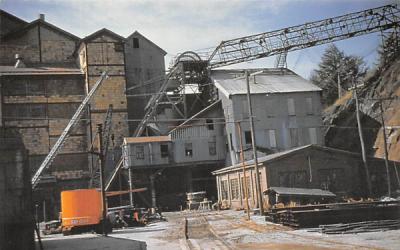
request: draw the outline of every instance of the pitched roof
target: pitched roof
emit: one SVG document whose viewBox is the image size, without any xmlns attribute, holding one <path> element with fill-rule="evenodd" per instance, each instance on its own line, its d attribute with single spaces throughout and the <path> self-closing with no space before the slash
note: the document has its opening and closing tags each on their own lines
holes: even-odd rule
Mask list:
<svg viewBox="0 0 400 250">
<path fill-rule="evenodd" d="M 267 94 L 282 93 L 301 92 L 322 91 L 322 89 L 313 84 L 309 81 L 303 78 L 292 71 L 287 69 L 251 69 L 250 73 L 258 71 L 261 72 L 254 76 L 250 77 L 250 92 L 253 94 Z M 245 77 L 239 77 L 244 74 L 244 70 L 213 70 L 211 76 L 211 77 L 215 85 L 224 95 L 228 97 L 232 95 L 245 94 L 247 93 L 247 85 Z"/>
<path fill-rule="evenodd" d="M 2 15 L 9 17 L 10 19 L 14 19 L 16 21 L 22 23 L 20 24 L 25 24 L 29 23 L 24 20 L 14 15 L 12 15 L 12 14 L 1 9 L 0 10 L 0 16 L 4 16 Z"/>
<path fill-rule="evenodd" d="M 75 35 L 60 28 L 56 26 L 41 19 L 37 19 L 37 20 L 31 22 L 27 24 L 22 28 L 8 34 L 2 39 L 6 40 L 12 38 L 18 37 L 18 36 L 22 35 L 28 30 L 39 24 L 44 26 L 60 34 L 68 37 L 72 39 L 73 40 L 78 41 L 81 39 Z"/>
<path fill-rule="evenodd" d="M 145 137 L 125 137 L 124 140 L 124 144 L 128 144 L 133 143 L 133 144 L 138 143 L 143 143 L 160 142 L 169 142 L 171 141 L 171 137 L 169 136 L 149 136 Z"/>
<path fill-rule="evenodd" d="M 296 188 L 282 187 L 271 187 L 264 191 L 265 195 L 266 194 L 273 192 L 274 192 L 281 195 L 300 196 L 310 196 L 329 197 L 336 197 L 336 195 L 330 191 L 318 189 Z"/>
<path fill-rule="evenodd" d="M 140 36 L 140 37 L 148 42 L 156 48 L 160 50 L 165 55 L 168 53 L 156 44 L 137 31 L 134 32 L 126 38 L 129 39 L 133 36 Z"/>
<path fill-rule="evenodd" d="M 103 28 L 87 36 L 82 39 L 84 41 L 89 41 L 94 39 L 98 37 L 103 34 L 106 34 L 117 39 L 118 40 L 125 41 L 125 38 L 114 32 L 106 28 Z"/>
<path fill-rule="evenodd" d="M 258 157 L 258 161 L 259 165 L 262 164 L 278 160 L 284 158 L 288 157 L 296 153 L 303 151 L 303 150 L 311 148 L 332 153 L 335 153 L 351 155 L 356 157 L 360 157 L 360 153 L 357 153 L 329 147 L 313 144 L 301 146 L 292 149 L 267 155 L 262 157 Z M 212 172 L 214 175 L 229 172 L 237 169 L 242 168 L 242 164 L 237 164 L 219 169 Z M 254 167 L 254 159 L 245 162 L 245 166 L 248 168 Z M 370 159 L 379 160 L 383 161 L 384 159 L 373 157 L 367 157 Z"/>
</svg>

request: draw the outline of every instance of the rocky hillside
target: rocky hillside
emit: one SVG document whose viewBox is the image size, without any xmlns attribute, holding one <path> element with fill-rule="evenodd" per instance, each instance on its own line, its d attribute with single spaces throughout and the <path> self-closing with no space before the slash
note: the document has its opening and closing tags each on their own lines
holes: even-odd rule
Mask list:
<svg viewBox="0 0 400 250">
<path fill-rule="evenodd" d="M 386 64 L 386 66 L 371 72 L 364 78 L 364 86 L 358 90 L 358 94 L 362 113 L 361 120 L 363 128 L 364 138 L 368 154 L 383 158 L 384 156 L 384 145 L 381 120 L 380 116 L 381 114 L 378 99 L 385 98 L 382 102 L 384 113 L 383 113 L 386 129 L 389 154 L 389 159 L 392 160 L 400 161 L 400 56 L 391 62 Z M 358 135 L 357 124 L 355 112 L 355 103 L 352 92 L 348 92 L 340 99 L 324 110 L 325 140 L 327 146 L 339 148 L 356 152 L 360 152 L 360 141 Z"/>
</svg>

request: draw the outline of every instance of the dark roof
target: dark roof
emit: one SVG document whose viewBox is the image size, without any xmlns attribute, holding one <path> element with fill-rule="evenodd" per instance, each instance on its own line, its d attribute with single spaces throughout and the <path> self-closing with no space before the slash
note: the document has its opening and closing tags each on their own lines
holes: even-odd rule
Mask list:
<svg viewBox="0 0 400 250">
<path fill-rule="evenodd" d="M 29 75 L 82 75 L 83 73 L 79 68 L 63 67 L 47 67 L 43 66 L 31 67 L 26 67 L 16 68 L 13 66 L 0 66 L 0 76 L 8 76 Z"/>
<path fill-rule="evenodd" d="M 333 153 L 337 153 L 350 155 L 356 157 L 360 157 L 361 154 L 359 153 L 352 152 L 334 148 L 322 146 L 320 145 L 310 144 L 308 145 L 302 146 L 291 149 L 285 151 L 279 152 L 265 156 L 261 157 L 258 157 L 258 163 L 261 164 L 270 162 L 278 160 L 284 158 L 288 157 L 303 150 L 311 148 L 316 149 L 322 151 Z M 214 175 L 222 173 L 231 172 L 229 171 L 235 170 L 239 168 L 242 168 L 242 164 L 236 164 L 238 165 L 234 165 L 223 168 L 212 172 Z M 245 164 L 246 167 L 254 167 L 254 159 L 248 161 L 246 161 Z M 384 159 L 373 157 L 368 156 L 369 159 L 372 159 L 384 161 Z"/>
<path fill-rule="evenodd" d="M 140 37 L 148 42 L 156 48 L 158 49 L 166 55 L 168 53 L 156 44 L 137 31 L 134 32 L 126 38 L 129 39 L 133 36 L 140 36 Z"/>
<path fill-rule="evenodd" d="M 6 16 L 10 18 L 10 19 L 14 19 L 16 21 L 21 23 L 22 24 L 26 24 L 29 22 L 26 22 L 26 21 L 22 19 L 17 17 L 17 16 L 11 14 L 1 9 L 0 10 L 0 16 Z"/>
<path fill-rule="evenodd" d="M 329 197 L 335 197 L 336 195 L 330 191 L 318 189 L 297 188 L 281 187 L 271 187 L 264 191 L 264 194 L 268 194 L 272 192 L 282 195 L 299 196 L 310 196 Z"/>
<path fill-rule="evenodd" d="M 37 19 L 37 20 L 31 22 L 26 25 L 22 28 L 6 35 L 3 39 L 6 40 L 8 39 L 17 37 L 23 34 L 28 30 L 37 25 L 42 25 L 60 34 L 68 37 L 72 39 L 73 40 L 78 41 L 81 39 L 75 35 L 64 30 L 56 26 L 41 19 Z"/>
<path fill-rule="evenodd" d="M 121 36 L 116 33 L 109 30 L 105 28 L 103 28 L 87 36 L 82 39 L 84 41 L 89 41 L 94 39 L 104 34 L 105 34 L 117 39 L 118 40 L 125 41 L 125 38 Z"/>
</svg>

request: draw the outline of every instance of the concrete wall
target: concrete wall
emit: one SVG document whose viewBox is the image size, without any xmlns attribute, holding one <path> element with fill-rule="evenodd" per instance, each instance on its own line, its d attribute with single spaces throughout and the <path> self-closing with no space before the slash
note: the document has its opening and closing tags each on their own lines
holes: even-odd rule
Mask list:
<svg viewBox="0 0 400 250">
<path fill-rule="evenodd" d="M 316 144 L 323 145 L 323 136 L 321 128 L 322 123 L 320 97 L 319 92 L 301 92 L 297 93 L 291 93 L 271 94 L 267 96 L 264 94 L 252 94 L 252 103 L 254 119 L 256 143 L 258 147 L 265 148 L 273 152 L 280 151 L 298 146 L 305 145 L 312 143 L 309 128 L 315 128 Z M 246 95 L 235 95 L 228 98 L 221 94 L 220 97 L 222 100 L 225 118 L 228 122 L 226 126 L 227 136 L 228 141 L 232 133 L 232 146 L 231 157 L 238 162 L 239 158 L 237 153 L 240 149 L 240 143 L 237 129 L 232 121 L 241 121 L 242 133 L 242 141 L 245 148 L 251 146 L 251 140 L 246 143 L 245 136 L 246 131 L 250 131 L 250 125 L 248 121 L 248 112 L 247 99 Z M 288 99 L 293 99 L 294 103 L 295 111 L 294 115 L 289 115 L 288 110 Z M 275 134 L 276 146 L 274 146 L 270 139 L 270 130 L 274 130 Z M 306 98 L 311 98 L 312 102 L 312 109 L 308 113 Z"/>
</svg>

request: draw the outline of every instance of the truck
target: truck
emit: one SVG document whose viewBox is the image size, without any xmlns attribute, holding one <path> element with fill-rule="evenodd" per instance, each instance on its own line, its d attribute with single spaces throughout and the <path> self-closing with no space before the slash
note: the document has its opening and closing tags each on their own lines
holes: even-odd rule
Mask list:
<svg viewBox="0 0 400 250">
<path fill-rule="evenodd" d="M 101 192 L 97 189 L 80 189 L 76 190 L 61 191 L 61 227 L 63 235 L 67 235 L 84 232 L 93 231 L 97 233 L 103 233 L 102 206 Z M 112 231 L 112 227 L 109 218 L 106 218 L 104 230 L 108 233 Z"/>
</svg>

